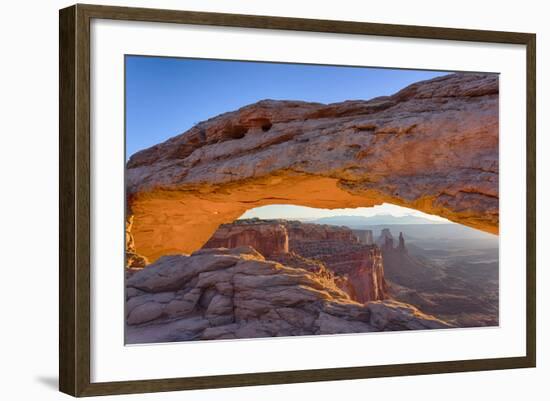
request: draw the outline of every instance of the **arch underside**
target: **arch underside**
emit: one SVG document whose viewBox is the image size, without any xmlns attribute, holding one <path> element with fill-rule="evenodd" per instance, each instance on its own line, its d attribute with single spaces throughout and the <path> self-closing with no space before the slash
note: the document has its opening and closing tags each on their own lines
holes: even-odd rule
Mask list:
<svg viewBox="0 0 550 401">
<path fill-rule="evenodd" d="M 202 247 L 221 224 L 229 223 L 237 219 L 249 209 L 274 204 L 286 204 L 328 209 L 368 207 L 386 203 L 390 203 L 443 217 L 456 222 L 494 234 L 498 234 L 498 198 L 495 206 L 493 198 L 486 199 L 474 193 L 457 192 L 454 196 L 443 193 L 434 196 L 426 195 L 410 202 L 375 189 L 351 189 L 334 178 L 310 176 L 299 174 L 281 174 L 248 181 L 236 183 L 206 190 L 190 189 L 183 191 L 161 191 L 148 193 L 142 197 L 134 199 L 132 206 L 134 221 L 132 230 L 137 252 L 152 261 L 165 254 L 190 253 Z M 457 210 L 456 205 L 474 204 L 476 207 L 495 208 L 497 213 L 486 213 L 481 216 L 474 208 L 465 207 L 461 210 Z"/>
</svg>

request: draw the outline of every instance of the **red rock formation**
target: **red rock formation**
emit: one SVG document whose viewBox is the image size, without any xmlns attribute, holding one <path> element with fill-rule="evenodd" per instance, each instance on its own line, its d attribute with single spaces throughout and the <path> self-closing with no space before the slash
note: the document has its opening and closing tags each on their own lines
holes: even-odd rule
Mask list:
<svg viewBox="0 0 550 401">
<path fill-rule="evenodd" d="M 241 221 L 237 224 L 227 224 L 220 226 L 211 238 L 207 242 L 203 248 L 233 248 L 243 246 L 251 246 L 259 252 L 266 258 L 278 253 L 287 253 L 289 250 L 289 238 L 287 230 L 284 224 L 279 224 L 276 222 L 266 222 L 259 220 L 248 220 Z"/>
<path fill-rule="evenodd" d="M 304 241 L 322 241 L 326 240 L 341 241 L 355 244 L 358 243 L 358 239 L 351 229 L 347 227 L 306 223 L 303 223 L 299 221 L 291 221 L 289 220 L 284 223 L 289 233 L 289 240 L 291 244 L 293 243 Z"/>
<path fill-rule="evenodd" d="M 380 251 L 375 245 L 369 248 L 371 249 L 363 248 L 359 249 L 354 252 L 347 252 L 328 258 L 320 258 L 329 266 L 340 275 L 346 277 L 349 283 L 352 287 L 355 295 L 354 299 L 360 302 L 366 302 L 376 300 L 382 300 L 387 298 L 387 287 L 384 276 L 384 268 Z"/>
<path fill-rule="evenodd" d="M 365 298 L 356 294 L 356 286 L 352 283 L 350 278 L 346 275 L 337 274 L 326 266 L 321 260 L 317 259 L 304 257 L 294 252 L 287 253 L 281 253 L 273 255 L 268 259 L 276 261 L 284 265 L 303 269 L 313 273 L 317 276 L 333 282 L 335 286 L 342 290 L 353 300 L 363 302 L 358 300 Z"/>
<path fill-rule="evenodd" d="M 393 236 L 389 228 L 383 228 L 381 231 L 379 236 L 376 242 L 380 246 L 382 246 L 386 244 L 388 240 L 394 241 L 393 240 Z"/>
<path fill-rule="evenodd" d="M 385 282 L 383 264 L 380 249 L 375 245 L 362 245 L 355 242 L 337 241 L 339 240 L 297 241 L 290 239 L 290 245 L 291 250 L 305 257 L 319 260 L 338 277 L 342 278 L 352 298 L 360 302 L 386 299 L 387 295 L 387 286 Z"/>
<path fill-rule="evenodd" d="M 221 224 L 234 221 L 248 209 L 271 204 L 292 204 L 323 208 L 366 207 L 386 202 L 436 214 L 456 222 L 493 233 L 498 233 L 499 210 L 498 175 L 498 74 L 450 74 L 414 84 L 391 96 L 364 101 L 350 101 L 328 105 L 295 101 L 262 101 L 202 122 L 185 133 L 133 155 L 127 165 L 128 210 L 134 215 L 133 235 L 137 252 L 153 261 L 164 254 L 189 253 L 201 247 Z"/>
<path fill-rule="evenodd" d="M 407 249 L 405 244 L 405 240 L 402 232 L 399 233 L 398 242 L 396 247 L 395 245 L 395 241 L 390 229 L 388 228 L 383 228 L 378 239 L 377 238 L 377 243 L 382 251 L 383 254 L 386 255 L 386 253 L 407 253 Z"/>
<path fill-rule="evenodd" d="M 239 246 L 252 246 L 268 259 L 277 261 L 289 266 L 303 268 L 332 280 L 355 300 L 363 303 L 369 301 L 386 299 L 387 293 L 387 286 L 384 279 L 383 264 L 379 248 L 374 245 L 362 245 L 350 228 L 304 223 L 297 221 L 253 219 L 249 220 L 241 220 L 221 226 L 203 248 L 233 248 Z"/>
</svg>

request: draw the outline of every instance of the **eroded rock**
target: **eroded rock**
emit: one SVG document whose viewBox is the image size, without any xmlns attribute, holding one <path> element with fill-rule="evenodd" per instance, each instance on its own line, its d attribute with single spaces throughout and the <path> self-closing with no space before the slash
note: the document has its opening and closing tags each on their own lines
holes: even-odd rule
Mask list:
<svg viewBox="0 0 550 401">
<path fill-rule="evenodd" d="M 499 213 L 498 174 L 498 74 L 458 73 L 414 84 L 391 96 L 364 101 L 349 101 L 328 105 L 306 102 L 265 100 L 202 122 L 185 133 L 133 155 L 127 165 L 127 188 L 129 209 L 134 217 L 132 232 L 136 252 L 154 261 L 164 254 L 189 253 L 203 246 L 220 224 L 232 222 L 249 209 L 270 204 L 291 204 L 322 208 L 349 208 L 373 206 L 385 202 L 416 209 L 492 233 L 498 233 Z"/>
<path fill-rule="evenodd" d="M 134 274 L 127 281 L 126 324 L 126 343 L 135 343 L 174 341 L 183 341 L 197 339 L 224 339 L 363 332 L 399 329 L 447 328 L 451 325 L 422 313 L 412 306 L 391 301 L 380 301 L 364 304 L 353 301 L 348 295 L 325 277 L 309 271 L 266 260 L 250 247 L 232 249 L 216 249 L 202 250 L 190 256 L 180 255 L 166 256 Z"/>
<path fill-rule="evenodd" d="M 380 250 L 377 246 L 362 244 L 352 230 L 347 227 L 343 227 L 306 223 L 298 221 L 279 219 L 264 220 L 260 219 L 243 219 L 221 226 L 204 246 L 205 248 L 218 246 L 231 248 L 237 245 L 249 245 L 255 247 L 268 259 L 276 261 L 284 265 L 301 268 L 314 273 L 319 280 L 323 279 L 322 286 L 336 286 L 345 291 L 352 299 L 362 303 L 373 300 L 382 300 L 387 296 L 387 290 Z M 277 285 L 285 277 L 272 278 L 272 285 Z"/>
</svg>

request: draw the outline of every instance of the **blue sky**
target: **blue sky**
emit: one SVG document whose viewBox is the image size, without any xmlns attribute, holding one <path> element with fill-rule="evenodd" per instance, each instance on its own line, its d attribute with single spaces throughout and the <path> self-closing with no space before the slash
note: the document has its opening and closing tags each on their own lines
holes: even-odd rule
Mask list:
<svg viewBox="0 0 550 401">
<path fill-rule="evenodd" d="M 447 74 L 443 72 L 428 71 L 292 64 L 247 62 L 158 57 L 126 56 L 126 157 L 130 156 L 137 151 L 147 148 L 186 131 L 198 122 L 263 99 L 298 100 L 326 103 L 355 99 L 368 99 L 378 96 L 392 94 L 413 82 Z"/>
<path fill-rule="evenodd" d="M 330 103 L 356 99 L 368 99 L 379 96 L 392 94 L 412 83 L 446 74 L 446 72 L 355 67 L 248 62 L 136 56 L 126 56 L 126 157 L 184 132 L 201 121 L 263 99 L 296 100 Z M 397 215 L 410 214 L 422 216 L 421 212 L 385 204 L 372 208 L 326 210 L 287 205 L 272 205 L 248 211 L 243 217 L 279 218 L 312 218 L 339 215 L 363 215 L 390 214 Z"/>
</svg>

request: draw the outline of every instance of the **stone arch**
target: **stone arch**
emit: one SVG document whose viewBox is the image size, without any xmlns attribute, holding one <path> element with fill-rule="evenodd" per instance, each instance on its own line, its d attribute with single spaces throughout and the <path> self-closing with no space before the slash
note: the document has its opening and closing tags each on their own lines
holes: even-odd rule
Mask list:
<svg viewBox="0 0 550 401">
<path fill-rule="evenodd" d="M 187 132 L 132 156 L 127 165 L 128 212 L 133 216 L 132 233 L 136 251 L 153 261 L 164 254 L 193 252 L 204 244 L 220 224 L 232 222 L 249 209 L 270 204 L 289 204 L 329 209 L 367 207 L 383 203 L 390 203 L 437 215 L 462 224 L 496 234 L 498 230 L 498 76 L 494 74 L 453 74 L 414 84 L 391 96 L 364 101 L 349 101 L 329 105 L 292 101 L 263 101 L 200 123 Z"/>
</svg>

